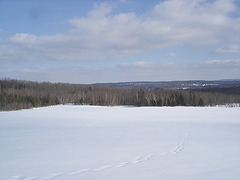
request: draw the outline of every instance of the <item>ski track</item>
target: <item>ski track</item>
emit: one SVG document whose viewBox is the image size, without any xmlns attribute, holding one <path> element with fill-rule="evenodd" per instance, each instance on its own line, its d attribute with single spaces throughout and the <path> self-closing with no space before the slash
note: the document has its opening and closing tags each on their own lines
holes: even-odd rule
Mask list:
<svg viewBox="0 0 240 180">
<path fill-rule="evenodd" d="M 158 158 L 162 156 L 172 155 L 176 154 L 180 152 L 184 149 L 186 144 L 189 140 L 190 136 L 190 132 L 186 132 L 185 137 L 184 135 L 183 139 L 176 143 L 173 149 L 167 152 L 156 153 L 148 154 L 147 155 L 134 157 L 134 158 L 128 161 L 121 162 L 111 165 L 112 164 L 107 165 L 103 165 L 95 168 L 91 168 L 81 169 L 75 171 L 69 172 L 61 172 L 57 173 L 49 174 L 43 177 L 27 177 L 18 175 L 14 176 L 8 180 L 46 180 L 55 178 L 61 176 L 70 176 L 77 175 L 83 173 L 97 171 L 95 172 L 106 170 L 112 168 L 119 168 L 124 167 L 128 165 L 139 163 L 152 159 L 153 157 Z"/>
</svg>

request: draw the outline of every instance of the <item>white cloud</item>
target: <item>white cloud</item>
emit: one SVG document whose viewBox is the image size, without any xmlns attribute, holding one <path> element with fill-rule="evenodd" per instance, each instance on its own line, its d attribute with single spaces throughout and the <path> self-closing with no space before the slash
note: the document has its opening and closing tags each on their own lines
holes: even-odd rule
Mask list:
<svg viewBox="0 0 240 180">
<path fill-rule="evenodd" d="M 223 60 L 209 60 L 204 63 L 209 64 L 231 64 L 229 63 L 234 64 L 240 64 L 240 59 L 233 59 L 235 60 L 231 59 L 227 59 Z"/>
<path fill-rule="evenodd" d="M 20 45 L 24 44 L 22 45 L 32 44 L 36 43 L 37 38 L 36 36 L 31 34 L 18 33 L 10 37 L 5 41 L 9 43 L 17 44 L 19 43 Z"/>
<path fill-rule="evenodd" d="M 218 48 L 213 52 L 216 53 L 240 53 L 240 45 L 232 45 L 226 48 Z"/>
<path fill-rule="evenodd" d="M 156 63 L 148 62 L 141 61 L 137 61 L 137 62 L 126 63 L 122 63 L 117 66 L 122 68 L 123 66 L 124 68 L 127 67 L 136 67 L 140 68 L 153 67 L 157 65 Z"/>
<path fill-rule="evenodd" d="M 171 56 L 172 57 L 176 56 L 175 53 L 171 52 L 172 53 L 168 53 L 167 56 Z"/>
<path fill-rule="evenodd" d="M 6 39 L 5 44 L 0 47 L 0 61 L 15 61 L 17 56 L 19 61 L 23 61 L 43 58 L 57 60 L 75 60 L 79 61 L 90 60 L 103 60 L 119 58 L 150 50 L 157 49 L 174 45 L 183 45 L 187 44 L 192 45 L 232 44 L 240 44 L 240 39 L 235 37 L 239 36 L 240 28 L 240 17 L 231 17 L 229 14 L 239 10 L 234 5 L 234 0 L 217 0 L 213 1 L 199 0 L 166 0 L 159 3 L 149 12 L 140 15 L 135 13 L 122 13 L 114 14 L 110 5 L 103 3 L 97 5 L 84 17 L 70 19 L 69 22 L 74 28 L 64 33 L 51 36 L 37 36 L 33 34 L 24 34 L 18 33 Z M 219 48 L 215 52 L 237 52 L 239 49 L 232 50 Z M 12 50 L 5 51 L 7 48 Z"/>
<path fill-rule="evenodd" d="M 23 73 L 27 73 L 25 74 L 29 73 L 32 74 L 39 73 L 43 73 L 47 71 L 47 69 L 45 68 L 25 68 L 20 71 Z"/>
</svg>

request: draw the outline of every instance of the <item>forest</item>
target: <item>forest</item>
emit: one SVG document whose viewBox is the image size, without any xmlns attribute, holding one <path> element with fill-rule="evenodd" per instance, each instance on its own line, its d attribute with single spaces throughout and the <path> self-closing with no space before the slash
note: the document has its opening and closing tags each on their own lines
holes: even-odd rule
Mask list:
<svg viewBox="0 0 240 180">
<path fill-rule="evenodd" d="M 103 85 L 93 85 L 75 84 L 61 83 L 37 82 L 8 79 L 2 79 L 0 82 L 0 110 L 3 111 L 25 109 L 52 105 L 72 103 L 73 104 L 95 105 L 106 106 L 117 106 L 121 105 L 132 106 L 212 106 L 233 103 L 240 103 L 240 87 L 217 88 L 213 89 L 196 90 L 157 90 L 144 88 L 118 87 L 114 87 Z"/>
</svg>

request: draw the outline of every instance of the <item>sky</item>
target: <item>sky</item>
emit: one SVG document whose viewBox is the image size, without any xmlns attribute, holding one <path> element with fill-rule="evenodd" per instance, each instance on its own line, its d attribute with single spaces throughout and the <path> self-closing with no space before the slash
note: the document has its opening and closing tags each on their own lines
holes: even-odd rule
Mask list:
<svg viewBox="0 0 240 180">
<path fill-rule="evenodd" d="M 199 80 L 240 79 L 240 0 L 107 0 L 103 1 L 97 0 L 0 0 L 0 79 L 6 78 L 37 81 L 61 82 L 89 84 L 93 83 L 116 82 L 145 81 Z"/>
</svg>

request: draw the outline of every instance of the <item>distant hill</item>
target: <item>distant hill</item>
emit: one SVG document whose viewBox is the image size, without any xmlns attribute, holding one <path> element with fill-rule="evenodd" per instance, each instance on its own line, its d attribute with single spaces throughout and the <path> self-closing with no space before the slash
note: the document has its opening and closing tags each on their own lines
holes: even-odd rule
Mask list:
<svg viewBox="0 0 240 180">
<path fill-rule="evenodd" d="M 215 88 L 213 91 L 219 92 L 216 88 L 224 88 L 226 89 L 234 87 L 236 92 L 233 93 L 237 93 L 237 91 L 240 87 L 240 79 L 236 79 L 238 80 L 225 80 L 207 81 L 201 80 L 181 81 L 155 81 L 157 82 L 151 81 L 133 82 L 129 82 L 109 83 L 97 83 L 98 85 L 102 85 L 116 87 L 121 87 L 137 89 L 140 88 L 155 90 L 178 90 L 176 89 L 183 90 L 187 90 L 185 89 L 192 90 L 204 90 L 211 88 Z"/>
</svg>

